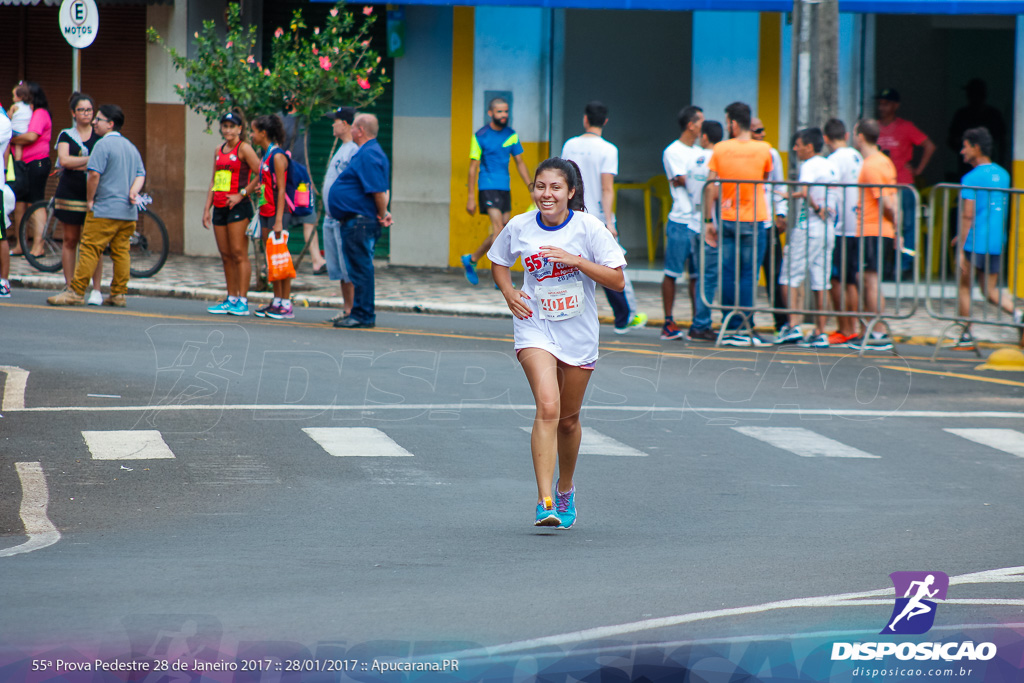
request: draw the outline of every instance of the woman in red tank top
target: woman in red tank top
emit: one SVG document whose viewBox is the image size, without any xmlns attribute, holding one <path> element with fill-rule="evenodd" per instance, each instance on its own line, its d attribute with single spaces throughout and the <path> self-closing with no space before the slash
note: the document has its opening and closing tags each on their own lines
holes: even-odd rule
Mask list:
<svg viewBox="0 0 1024 683">
<path fill-rule="evenodd" d="M 209 230 L 212 225 L 224 268 L 228 297 L 222 302 L 208 308 L 208 312 L 215 314 L 249 315 L 247 296 L 251 275 L 246 230 L 255 213 L 249 196 L 259 185 L 259 159 L 251 145 L 240 138 L 245 128 L 241 115 L 231 111 L 221 118 L 220 131 L 224 141 L 215 152 L 213 174 L 204 209 L 203 226 Z"/>
</svg>

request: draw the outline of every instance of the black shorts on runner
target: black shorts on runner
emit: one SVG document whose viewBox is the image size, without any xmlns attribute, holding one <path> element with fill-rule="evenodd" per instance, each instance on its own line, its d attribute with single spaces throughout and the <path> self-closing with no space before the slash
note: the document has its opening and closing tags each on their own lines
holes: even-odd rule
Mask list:
<svg viewBox="0 0 1024 683">
<path fill-rule="evenodd" d="M 213 207 L 212 220 L 214 226 L 225 226 L 229 224 L 244 221 L 251 221 L 254 215 L 254 211 L 251 201 L 243 200 L 232 208 L 226 207 Z"/>
<path fill-rule="evenodd" d="M 967 260 L 978 270 L 989 274 L 997 274 L 1001 272 L 1001 254 L 983 254 L 970 252 L 965 250 L 964 254 Z"/>
<path fill-rule="evenodd" d="M 511 192 L 508 190 L 480 190 L 478 194 L 479 206 L 479 213 L 485 216 L 490 208 L 496 208 L 503 214 L 511 212 Z"/>
</svg>

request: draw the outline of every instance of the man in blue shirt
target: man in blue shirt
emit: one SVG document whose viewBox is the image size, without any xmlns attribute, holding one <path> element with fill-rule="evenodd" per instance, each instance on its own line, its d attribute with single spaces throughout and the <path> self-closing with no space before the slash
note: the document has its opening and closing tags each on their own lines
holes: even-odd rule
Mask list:
<svg viewBox="0 0 1024 683">
<path fill-rule="evenodd" d="M 1012 316 L 1018 325 L 1021 321 L 1020 312 L 1015 312 L 1013 299 L 1008 290 L 999 288 L 998 283 L 1002 262 L 1009 194 L 1005 191 L 1010 187 L 1010 177 L 1006 170 L 991 161 L 993 138 L 985 127 L 979 127 L 966 130 L 962 138 L 961 157 L 973 169 L 962 177 L 962 189 L 960 195 L 960 228 L 952 243 L 961 245 L 959 260 L 958 311 L 960 318 L 970 317 L 971 295 L 975 277 L 980 284 L 987 300 Z M 969 322 L 957 344 L 957 348 L 974 348 Z M 993 192 L 974 188 L 993 188 Z"/>
<path fill-rule="evenodd" d="M 359 114 L 351 126 L 352 139 L 359 147 L 347 166 L 330 188 L 328 198 L 328 206 L 331 216 L 341 222 L 342 252 L 349 275 L 354 287 L 354 301 L 349 315 L 334 322 L 332 326 L 340 328 L 371 328 L 375 326 L 375 299 L 373 258 L 375 244 L 381 233 L 381 228 L 391 226 L 393 221 L 388 211 L 390 168 L 389 162 L 376 139 L 379 127 L 377 118 L 370 114 Z"/>
<path fill-rule="evenodd" d="M 501 98 L 494 98 L 489 102 L 488 111 L 491 121 L 476 132 L 471 140 L 470 166 L 469 170 L 467 212 L 472 216 L 476 214 L 479 200 L 479 211 L 490 218 L 492 231 L 476 251 L 462 256 L 461 260 L 468 281 L 475 286 L 479 281 L 476 271 L 476 263 L 488 250 L 497 236 L 511 218 L 511 207 L 510 176 L 508 166 L 510 156 L 514 158 L 518 172 L 529 191 L 531 181 L 527 167 L 522 157 L 523 149 L 517 134 L 508 126 L 509 108 L 508 102 Z M 477 195 L 479 179 L 479 198 Z"/>
</svg>

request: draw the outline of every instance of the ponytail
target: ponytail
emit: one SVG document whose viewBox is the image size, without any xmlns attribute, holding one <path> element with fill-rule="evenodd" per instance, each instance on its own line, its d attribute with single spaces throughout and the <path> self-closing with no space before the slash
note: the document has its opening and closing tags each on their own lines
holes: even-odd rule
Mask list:
<svg viewBox="0 0 1024 683">
<path fill-rule="evenodd" d="M 283 142 L 285 138 L 283 124 L 279 116 L 273 114 L 271 115 L 262 115 L 255 118 L 252 123 L 255 127 L 266 134 L 270 142 L 280 146 Z"/>
<path fill-rule="evenodd" d="M 565 178 L 568 188 L 575 192 L 568 202 L 568 209 L 575 211 L 586 211 L 584 199 L 584 186 L 580 169 L 574 161 L 557 157 L 552 157 L 540 163 L 536 169 L 534 179 L 544 170 L 554 170 L 558 172 Z"/>
</svg>

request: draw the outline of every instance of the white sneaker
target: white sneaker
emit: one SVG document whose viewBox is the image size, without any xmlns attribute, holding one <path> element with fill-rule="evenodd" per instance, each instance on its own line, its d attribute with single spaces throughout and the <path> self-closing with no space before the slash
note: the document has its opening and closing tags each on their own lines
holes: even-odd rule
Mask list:
<svg viewBox="0 0 1024 683">
<path fill-rule="evenodd" d="M 103 300 L 102 294 L 99 290 L 93 289 L 89 295 L 86 301 L 87 305 L 99 306 L 102 304 Z"/>
</svg>

